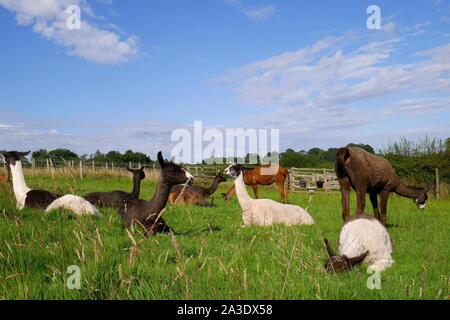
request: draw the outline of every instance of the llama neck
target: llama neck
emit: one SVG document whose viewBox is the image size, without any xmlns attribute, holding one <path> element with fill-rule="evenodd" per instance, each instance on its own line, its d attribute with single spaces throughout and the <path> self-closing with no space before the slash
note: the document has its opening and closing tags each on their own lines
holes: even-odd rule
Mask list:
<svg viewBox="0 0 450 320">
<path fill-rule="evenodd" d="M 15 165 L 10 165 L 10 169 L 12 177 L 13 184 L 13 188 L 16 199 L 18 201 L 25 198 L 27 193 L 31 190 L 26 184 L 24 177 L 21 161 L 17 161 L 16 160 Z"/>
<path fill-rule="evenodd" d="M 210 188 L 206 189 L 206 191 L 205 196 L 207 197 L 211 195 L 217 190 L 219 183 L 220 177 L 216 177 L 212 184 Z"/>
<path fill-rule="evenodd" d="M 247 207 L 249 203 L 253 200 L 249 195 L 246 189 L 245 184 L 243 178 L 243 172 L 241 172 L 239 176 L 235 179 L 235 184 L 236 192 L 241 208 L 243 208 Z"/>
<path fill-rule="evenodd" d="M 158 213 L 166 206 L 172 185 L 172 184 L 164 180 L 163 176 L 161 175 L 160 175 L 157 186 L 156 191 L 153 197 L 148 203 L 148 208 L 151 212 L 149 213 Z"/>
<path fill-rule="evenodd" d="M 396 193 L 402 196 L 415 199 L 419 197 L 423 191 L 423 188 L 421 188 L 411 187 L 406 185 L 401 182 L 399 182 L 399 183 L 396 189 L 395 188 L 395 193 Z"/>
<path fill-rule="evenodd" d="M 140 189 L 141 181 L 139 177 L 135 175 L 133 177 L 133 189 L 131 193 L 133 199 L 139 199 L 140 193 Z"/>
</svg>

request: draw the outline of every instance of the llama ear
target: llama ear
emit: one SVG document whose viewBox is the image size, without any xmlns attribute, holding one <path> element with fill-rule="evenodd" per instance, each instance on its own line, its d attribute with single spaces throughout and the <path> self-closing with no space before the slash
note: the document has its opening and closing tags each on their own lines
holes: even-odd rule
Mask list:
<svg viewBox="0 0 450 320">
<path fill-rule="evenodd" d="M 16 153 L 20 156 L 24 156 L 28 155 L 31 151 L 27 151 L 29 152 L 18 152 Z"/>
<path fill-rule="evenodd" d="M 336 256 L 336 255 L 333 251 L 329 243 L 327 238 L 324 238 L 323 241 L 324 244 L 328 255 L 329 257 L 330 258 L 334 256 Z"/>
<path fill-rule="evenodd" d="M 6 157 L 7 152 L 5 151 L 0 150 L 0 154 L 4 157 Z"/>
<path fill-rule="evenodd" d="M 132 173 L 134 173 L 134 170 L 130 169 L 132 168 L 127 167 L 127 170 Z"/>
<path fill-rule="evenodd" d="M 159 163 L 161 167 L 161 168 L 165 168 L 167 164 L 162 155 L 162 153 L 163 152 L 159 151 L 157 157 Z"/>
<path fill-rule="evenodd" d="M 365 259 L 369 252 L 367 251 L 365 252 L 359 256 L 351 258 L 348 258 L 348 260 L 350 263 L 352 267 L 360 263 Z"/>
</svg>

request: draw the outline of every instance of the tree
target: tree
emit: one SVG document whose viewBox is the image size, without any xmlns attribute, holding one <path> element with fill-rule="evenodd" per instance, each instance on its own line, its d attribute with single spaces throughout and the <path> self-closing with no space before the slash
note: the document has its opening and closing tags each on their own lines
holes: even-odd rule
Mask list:
<svg viewBox="0 0 450 320">
<path fill-rule="evenodd" d="M 358 147 L 363 149 L 370 153 L 375 154 L 375 151 L 372 146 L 371 146 L 367 144 L 360 144 L 350 143 L 345 147 Z"/>
<path fill-rule="evenodd" d="M 48 151 L 44 149 L 39 149 L 38 151 L 34 151 L 32 154 L 32 158 L 38 160 L 47 159 L 49 158 L 48 153 Z"/>
<path fill-rule="evenodd" d="M 79 158 L 77 154 L 67 149 L 63 149 L 61 148 L 59 149 L 55 149 L 48 152 L 48 157 L 52 159 L 53 160 L 78 160 Z"/>
</svg>

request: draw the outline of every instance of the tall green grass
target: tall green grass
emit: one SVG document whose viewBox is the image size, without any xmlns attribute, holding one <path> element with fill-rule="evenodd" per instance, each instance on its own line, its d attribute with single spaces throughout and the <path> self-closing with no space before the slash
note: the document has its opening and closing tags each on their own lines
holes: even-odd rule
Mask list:
<svg viewBox="0 0 450 320">
<path fill-rule="evenodd" d="M 76 216 L 64 210 L 47 213 L 37 210 L 16 210 L 11 186 L 0 186 L 0 298 L 5 299 L 449 299 L 449 257 L 450 201 L 430 199 L 424 211 L 418 211 L 411 200 L 395 196 L 390 197 L 388 212 L 389 229 L 394 243 L 394 265 L 381 274 L 381 289 L 368 290 L 366 282 L 370 274 L 366 273 L 367 266 L 363 265 L 353 271 L 337 275 L 325 272 L 323 265 L 326 255 L 321 240 L 325 235 L 335 247 L 342 224 L 340 210 L 340 195 L 320 194 L 289 194 L 289 202 L 307 208 L 316 221 L 314 226 L 242 227 L 241 209 L 235 198 L 227 204 L 218 196 L 229 187 L 229 183 L 221 186 L 215 195 L 216 208 L 205 208 L 189 206 L 168 206 L 164 214 L 166 221 L 175 231 L 175 235 L 164 234 L 145 238 L 139 228 L 126 232 L 117 213 L 113 210 L 103 210 L 103 216 Z M 105 191 L 114 189 L 131 190 L 131 180 L 124 177 L 89 177 L 82 180 L 57 177 L 55 181 L 46 176 L 27 177 L 30 187 L 39 187 L 60 192 L 73 192 L 80 195 L 92 191 Z M 81 289 L 68 289 L 66 283 L 70 275 L 67 271 L 69 265 L 78 265 L 81 271 Z M 154 191 L 156 183 L 144 181 L 142 199 L 149 199 Z M 263 188 L 261 196 L 279 200 L 278 191 Z M 352 197 L 352 212 L 356 208 Z"/>
</svg>

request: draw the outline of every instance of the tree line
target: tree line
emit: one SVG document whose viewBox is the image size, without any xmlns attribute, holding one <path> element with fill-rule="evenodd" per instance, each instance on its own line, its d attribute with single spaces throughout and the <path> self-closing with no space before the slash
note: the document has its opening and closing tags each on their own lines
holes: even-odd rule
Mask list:
<svg viewBox="0 0 450 320">
<path fill-rule="evenodd" d="M 36 160 L 41 160 L 52 159 L 52 161 L 60 161 L 64 160 L 69 161 L 76 160 L 102 162 L 127 163 L 130 162 L 145 164 L 152 164 L 154 163 L 149 156 L 143 153 L 130 150 L 125 151 L 123 154 L 118 151 L 111 151 L 107 153 L 103 153 L 98 150 L 93 154 L 87 155 L 88 154 L 79 155 L 72 151 L 67 149 L 58 148 L 50 151 L 44 150 L 46 149 L 41 149 L 32 153 L 32 158 Z"/>
</svg>

